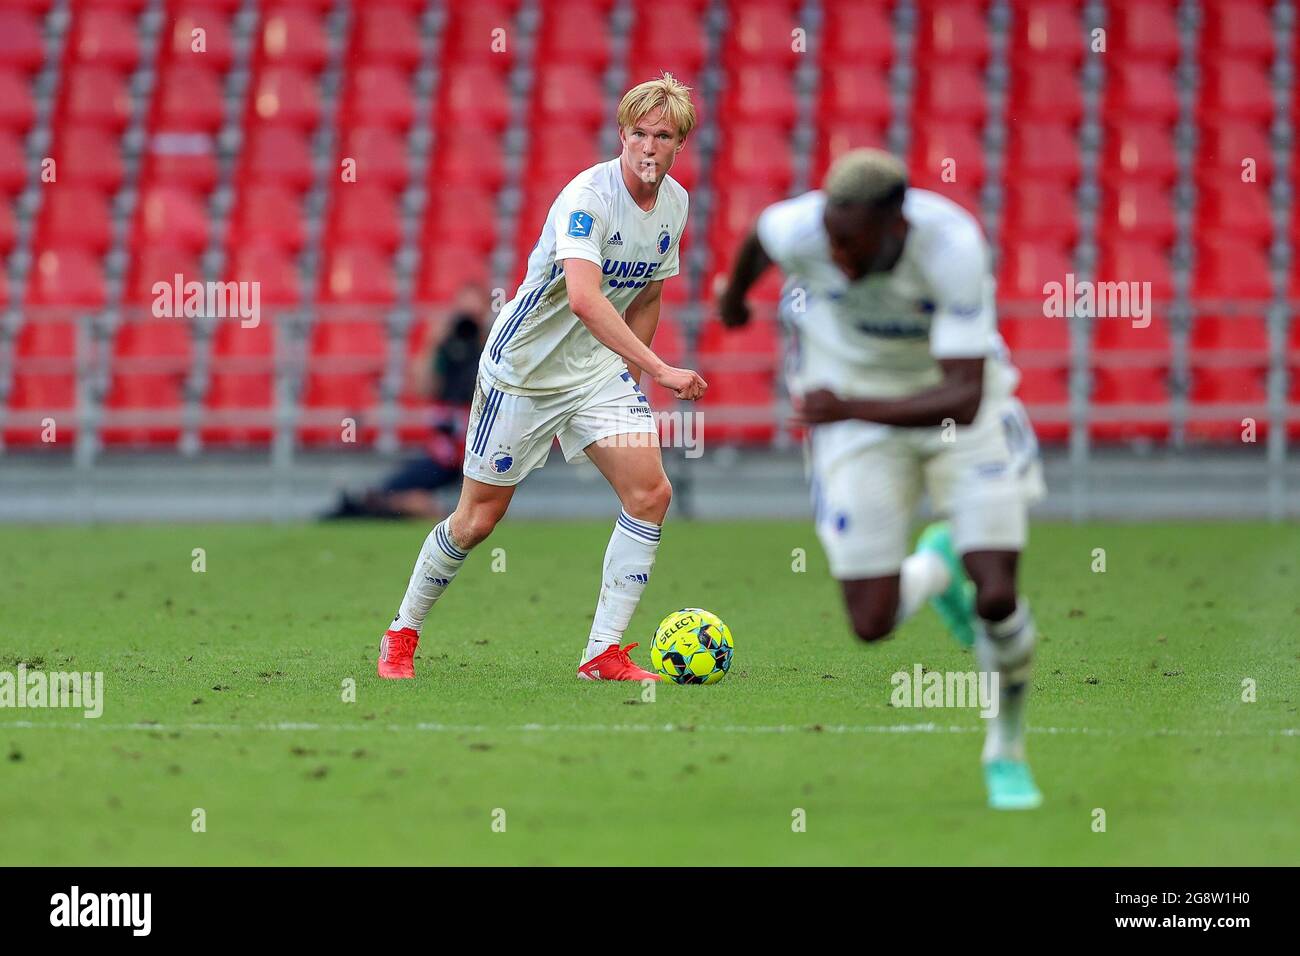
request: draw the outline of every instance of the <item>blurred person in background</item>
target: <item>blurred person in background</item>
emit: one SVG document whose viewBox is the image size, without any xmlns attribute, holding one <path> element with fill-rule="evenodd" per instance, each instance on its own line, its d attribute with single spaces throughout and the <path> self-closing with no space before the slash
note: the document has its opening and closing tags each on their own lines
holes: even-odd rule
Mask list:
<svg viewBox="0 0 1300 956">
<path fill-rule="evenodd" d="M 449 312 L 428 316 L 422 346 L 412 358 L 406 371 L 408 387 L 405 392 L 434 402 L 431 430 L 423 454 L 404 463 L 379 486 L 356 494 L 344 491 L 336 508 L 326 518 L 393 518 L 416 517 L 440 519 L 448 513 L 437 492 L 459 483 L 464 452 L 464 437 L 490 310 L 488 293 L 476 284 L 463 286 Z"/>
</svg>

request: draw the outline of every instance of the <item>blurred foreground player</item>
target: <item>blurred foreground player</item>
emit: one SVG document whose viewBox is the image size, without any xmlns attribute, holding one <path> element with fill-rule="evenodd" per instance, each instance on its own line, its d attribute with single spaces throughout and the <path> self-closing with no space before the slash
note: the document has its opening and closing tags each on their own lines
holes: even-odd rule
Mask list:
<svg viewBox="0 0 1300 956">
<path fill-rule="evenodd" d="M 854 150 L 835 162 L 822 189 L 766 208 L 743 246 L 718 303 L 722 321 L 733 326 L 747 322 L 746 293 L 773 261 L 788 277 L 781 313 L 794 335 L 787 369 L 798 418 L 809 427 L 809 456 L 816 526 L 859 638 L 880 640 L 930 600 L 960 643 L 976 650 L 981 670 L 999 674 L 999 712 L 989 723 L 982 759 L 991 807 L 1026 810 L 1042 803 L 1024 755 L 1024 708 L 1037 632 L 1027 603 L 1017 590 L 1017 563 L 1027 539 L 1027 506 L 1043 493 L 1036 441 L 1021 404 L 1013 395 L 1018 378 L 996 329 L 989 251 L 978 222 L 961 207 L 936 193 L 908 187 L 906 169 L 893 156 L 878 150 Z M 913 555 L 906 554 L 910 522 L 923 486 L 947 522 L 926 528 Z"/>
<path fill-rule="evenodd" d="M 413 678 L 413 656 L 426 615 L 453 580 L 471 550 L 487 537 L 506 512 L 517 484 L 533 469 L 542 467 L 557 435 L 567 461 L 585 453 L 611 484 L 622 505 L 606 552 L 598 603 L 578 677 L 594 680 L 658 679 L 633 663 L 620 641 L 649 579 L 672 490 L 663 468 L 653 416 L 638 384 L 642 371 L 682 400 L 698 400 L 708 386 L 695 371 L 668 366 L 649 348 L 659 319 L 661 283 L 679 272 L 679 245 L 687 217 L 688 193 L 667 174 L 697 120 L 689 89 L 667 74 L 628 90 L 618 107 L 621 156 L 583 171 L 565 187 L 551 207 L 522 284 L 493 324 L 481 361 L 467 435 L 461 496 L 455 512 L 436 526 L 425 541 L 398 612 L 381 642 L 378 671 L 382 678 Z"/>
</svg>

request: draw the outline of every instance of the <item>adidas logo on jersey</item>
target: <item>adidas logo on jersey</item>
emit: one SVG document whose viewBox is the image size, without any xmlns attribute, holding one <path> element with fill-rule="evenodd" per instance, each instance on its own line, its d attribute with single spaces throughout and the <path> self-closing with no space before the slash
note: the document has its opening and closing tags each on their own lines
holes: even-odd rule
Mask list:
<svg viewBox="0 0 1300 956">
<path fill-rule="evenodd" d="M 612 237 L 606 242 L 606 245 L 623 245 L 623 241 L 620 232 L 616 231 Z"/>
</svg>

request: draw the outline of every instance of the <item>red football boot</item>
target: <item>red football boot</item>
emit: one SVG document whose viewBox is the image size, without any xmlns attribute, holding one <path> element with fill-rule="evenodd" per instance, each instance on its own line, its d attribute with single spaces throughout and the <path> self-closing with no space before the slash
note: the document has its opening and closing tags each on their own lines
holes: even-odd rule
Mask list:
<svg viewBox="0 0 1300 956">
<path fill-rule="evenodd" d="M 419 641 L 419 633 L 409 628 L 403 628 L 399 630 L 387 630 L 381 640 L 378 664 L 378 675 L 383 678 L 396 679 L 409 679 L 414 678 L 413 656 Z"/>
<path fill-rule="evenodd" d="M 658 681 L 659 676 L 636 665 L 631 659 L 628 652 L 639 644 L 633 643 L 621 648 L 616 643 L 579 667 L 577 673 L 579 678 L 587 680 L 616 680 L 639 681 L 648 679 Z"/>
</svg>

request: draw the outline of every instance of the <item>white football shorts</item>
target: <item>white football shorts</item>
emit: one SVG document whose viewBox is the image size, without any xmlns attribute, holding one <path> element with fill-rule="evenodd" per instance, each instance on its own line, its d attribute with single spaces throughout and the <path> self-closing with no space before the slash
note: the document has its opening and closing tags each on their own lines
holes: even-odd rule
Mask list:
<svg viewBox="0 0 1300 956">
<path fill-rule="evenodd" d="M 648 400 L 625 369 L 577 389 L 549 395 L 527 396 L 503 391 L 480 376 L 473 401 L 468 428 L 463 471 L 466 476 L 488 484 L 507 486 L 516 485 L 531 471 L 544 466 L 554 439 L 558 436 L 566 461 L 575 462 L 590 444 L 619 435 L 646 437 L 632 439 L 651 445 L 657 444 L 658 433 Z"/>
<path fill-rule="evenodd" d="M 933 509 L 951 521 L 955 549 L 960 553 L 988 550 L 1022 551 L 1028 539 L 1028 507 L 1044 495 L 1044 487 L 1037 442 L 1021 402 L 1008 396 L 983 407 L 970 426 L 918 428 L 886 428 L 868 423 L 846 422 L 816 428 L 812 440 L 811 461 L 813 506 L 817 531 L 836 579 L 847 580 L 896 575 L 909 551 L 911 523 L 922 490 L 928 492 Z"/>
</svg>

